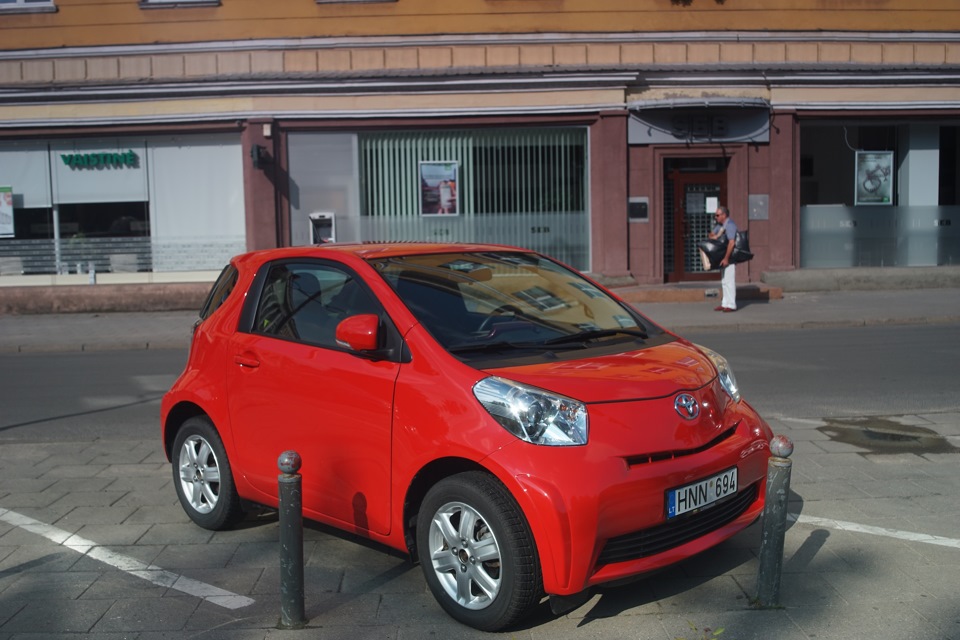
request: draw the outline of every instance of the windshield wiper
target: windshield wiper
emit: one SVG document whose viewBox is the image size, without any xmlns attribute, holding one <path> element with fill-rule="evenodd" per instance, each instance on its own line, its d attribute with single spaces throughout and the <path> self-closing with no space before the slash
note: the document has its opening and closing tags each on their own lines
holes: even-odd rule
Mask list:
<svg viewBox="0 0 960 640">
<path fill-rule="evenodd" d="M 648 339 L 648 334 L 644 331 L 639 329 L 620 328 L 616 329 L 602 329 L 588 330 L 547 340 L 542 344 L 547 345 L 555 345 L 573 342 L 585 342 L 590 340 L 619 335 L 624 335 L 631 336 L 642 339 Z"/>
<path fill-rule="evenodd" d="M 500 341 L 488 343 L 474 343 L 458 344 L 447 347 L 447 352 L 460 354 L 465 353 L 470 353 L 501 352 L 513 350 L 553 350 L 554 346 L 550 344 L 550 341 L 544 342 L 519 342 Z M 570 345 L 560 348 L 570 349 L 581 348 L 582 345 L 577 344 L 575 345 Z"/>
</svg>

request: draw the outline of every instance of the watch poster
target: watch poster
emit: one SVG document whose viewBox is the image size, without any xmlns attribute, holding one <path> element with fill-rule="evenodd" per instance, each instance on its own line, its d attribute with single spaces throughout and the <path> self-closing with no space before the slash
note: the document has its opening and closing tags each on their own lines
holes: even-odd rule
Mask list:
<svg viewBox="0 0 960 640">
<path fill-rule="evenodd" d="M 421 216 L 432 216 L 459 215 L 458 182 L 458 175 L 459 163 L 455 161 L 447 162 L 430 162 L 424 161 L 419 163 L 419 169 L 421 209 Z"/>
<path fill-rule="evenodd" d="M 855 205 L 893 205 L 893 167 L 894 155 L 892 151 L 856 151 L 856 168 Z"/>
</svg>

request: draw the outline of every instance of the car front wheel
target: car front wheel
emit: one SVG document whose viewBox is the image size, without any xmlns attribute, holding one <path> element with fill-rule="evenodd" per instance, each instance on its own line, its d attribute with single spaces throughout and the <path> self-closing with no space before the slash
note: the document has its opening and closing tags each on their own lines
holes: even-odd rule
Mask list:
<svg viewBox="0 0 960 640">
<path fill-rule="evenodd" d="M 526 520 L 510 494 L 496 479 L 482 472 L 466 472 L 443 480 L 430 489 L 425 497 L 418 516 L 417 537 L 418 556 L 429 587 L 441 606 L 456 620 L 483 631 L 495 631 L 518 623 L 542 597 L 542 579 L 534 542 Z"/>
<path fill-rule="evenodd" d="M 196 417 L 186 420 L 175 438 L 172 455 L 173 478 L 179 500 L 187 515 L 198 525 L 206 529 L 219 530 L 228 528 L 242 517 L 242 509 L 232 476 L 231 468 L 221 439 L 210 421 L 204 417 Z"/>
</svg>

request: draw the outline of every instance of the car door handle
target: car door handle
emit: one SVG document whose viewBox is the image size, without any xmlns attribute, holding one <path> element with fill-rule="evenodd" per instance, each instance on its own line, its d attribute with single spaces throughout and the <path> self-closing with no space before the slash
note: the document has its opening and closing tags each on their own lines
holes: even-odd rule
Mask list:
<svg viewBox="0 0 960 640">
<path fill-rule="evenodd" d="M 248 354 L 244 354 L 242 355 L 235 355 L 234 360 L 235 364 L 245 367 L 254 368 L 259 367 L 260 363 L 259 359 L 252 355 Z"/>
</svg>

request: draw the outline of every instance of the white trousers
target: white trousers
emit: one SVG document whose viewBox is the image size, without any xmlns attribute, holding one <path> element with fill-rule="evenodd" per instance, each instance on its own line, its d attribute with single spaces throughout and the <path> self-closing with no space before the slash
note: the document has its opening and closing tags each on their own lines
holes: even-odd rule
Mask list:
<svg viewBox="0 0 960 640">
<path fill-rule="evenodd" d="M 737 309 L 736 298 L 736 264 L 730 264 L 723 268 L 721 284 L 722 286 L 722 296 L 721 307 L 732 309 Z"/>
</svg>

